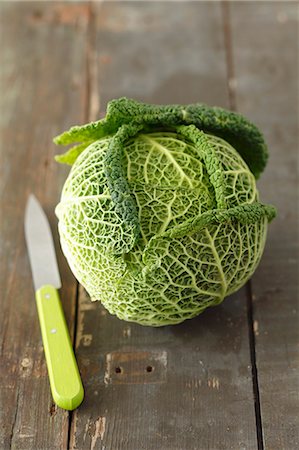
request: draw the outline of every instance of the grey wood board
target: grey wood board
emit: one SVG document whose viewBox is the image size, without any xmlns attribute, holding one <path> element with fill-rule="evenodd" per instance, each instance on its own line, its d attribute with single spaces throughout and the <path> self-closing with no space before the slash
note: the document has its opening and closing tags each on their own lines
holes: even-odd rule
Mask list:
<svg viewBox="0 0 299 450">
<path fill-rule="evenodd" d="M 252 386 L 245 289 L 228 299 L 221 306 L 206 312 L 202 316 L 178 326 L 153 329 L 123 322 L 111 316 L 98 304 L 91 304 L 84 291 L 80 289 L 77 334 L 77 352 L 86 390 L 85 402 L 72 416 L 70 448 L 85 449 L 148 450 L 160 448 L 164 450 L 203 449 L 257 448 L 253 391 Z M 229 107 L 227 78 L 226 51 L 224 45 L 222 11 L 220 3 L 191 2 L 173 4 L 166 2 L 109 2 L 93 6 L 92 23 L 92 46 L 90 50 L 90 101 L 94 106 L 92 116 L 99 109 L 103 113 L 108 100 L 120 96 L 126 96 L 152 102 L 180 102 L 203 101 Z"/>
<path fill-rule="evenodd" d="M 299 277 L 298 166 L 299 145 L 298 82 L 298 55 L 299 39 L 298 6 L 295 2 L 269 2 L 261 3 L 245 2 L 231 4 L 231 10 L 236 99 L 238 110 L 248 116 L 260 126 L 265 135 L 270 154 L 268 166 L 259 183 L 259 188 L 262 201 L 273 203 L 278 209 L 278 215 L 269 228 L 269 234 L 265 252 L 259 269 L 252 279 L 253 313 L 256 349 L 256 358 L 261 408 L 262 427 L 265 449 L 278 450 L 291 450 L 299 447 L 298 419 L 299 415 L 299 352 L 298 289 Z"/>
<path fill-rule="evenodd" d="M 0 280 L 2 292 L 0 326 L 1 349 L 0 448 L 36 448 L 147 449 L 275 449 L 294 449 L 299 445 L 296 423 L 298 415 L 298 212 L 298 171 L 298 68 L 298 19 L 296 4 L 291 2 L 234 2 L 229 5 L 216 2 L 114 2 L 100 3 L 1 2 L 0 7 L 0 71 L 1 139 L 1 263 Z M 68 169 L 55 164 L 52 156 L 60 151 L 51 144 L 52 137 L 72 125 L 94 119 L 103 114 L 108 100 L 124 95 L 146 101 L 160 103 L 201 101 L 226 107 L 233 106 L 256 122 L 265 134 L 270 150 L 269 166 L 259 182 L 261 200 L 278 205 L 279 215 L 270 227 L 268 243 L 261 264 L 252 281 L 252 299 L 245 289 L 193 320 L 177 326 L 153 329 L 123 322 L 109 315 L 99 303 L 91 303 L 84 290 L 80 288 L 78 317 L 75 325 L 76 284 L 59 249 L 54 207 L 58 200 Z M 27 195 L 32 191 L 37 195 L 50 217 L 63 279 L 62 300 L 72 334 L 76 332 L 78 359 L 86 390 L 85 402 L 71 415 L 55 408 L 51 399 L 34 300 L 34 293 L 23 233 L 23 216 Z M 253 388 L 261 401 L 261 440 L 257 444 Z M 250 348 L 254 364 L 256 357 L 257 378 L 252 386 Z M 252 319 L 255 335 L 252 341 Z"/>
<path fill-rule="evenodd" d="M 24 240 L 23 223 L 25 206 L 29 193 L 33 192 L 41 202 L 49 217 L 53 229 L 63 283 L 61 298 L 72 334 L 74 329 L 74 311 L 76 292 L 76 284 L 59 249 L 54 206 L 58 201 L 63 181 L 68 170 L 58 166 L 53 157 L 57 150 L 52 143 L 53 136 L 72 123 L 83 120 L 84 102 L 84 93 L 81 86 L 85 87 L 84 50 L 87 20 L 86 5 L 67 5 L 59 3 L 42 2 L 0 3 L 1 38 L 0 55 L 1 65 L 0 82 L 1 128 L 1 217 L 0 221 L 1 231 L 1 317 L 1 398 L 0 417 L 1 427 L 0 448 L 29 449 L 66 448 L 68 436 L 69 416 L 67 412 L 56 408 L 52 403 L 37 316 L 31 272 Z"/>
</svg>

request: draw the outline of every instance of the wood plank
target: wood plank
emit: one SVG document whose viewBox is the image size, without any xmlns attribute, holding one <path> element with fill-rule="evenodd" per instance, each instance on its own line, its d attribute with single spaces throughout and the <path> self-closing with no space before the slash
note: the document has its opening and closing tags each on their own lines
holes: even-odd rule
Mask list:
<svg viewBox="0 0 299 450">
<path fill-rule="evenodd" d="M 245 289 L 214 308 L 195 319 L 179 325 L 154 329 L 124 322 L 108 314 L 100 304 L 92 304 L 81 288 L 78 318 L 77 353 L 83 372 L 86 394 L 84 404 L 74 412 L 71 431 L 70 448 L 77 449 L 149 450 L 154 449 L 172 450 L 257 448 L 253 391 L 252 384 Z M 96 5 L 93 20 L 94 40 L 96 58 L 91 58 L 91 64 L 96 62 L 96 66 L 90 68 L 91 102 L 96 106 L 96 95 L 100 93 L 102 113 L 109 99 L 124 95 L 152 102 L 188 102 L 201 101 L 228 107 L 226 55 L 223 40 L 223 29 L 221 4 L 212 2 L 183 2 L 174 4 L 165 2 L 108 2 L 100 6 Z"/>
<path fill-rule="evenodd" d="M 256 355 L 264 444 L 264 448 L 271 450 L 294 449 L 299 447 L 298 418 L 299 414 L 298 345 L 299 338 L 298 315 L 298 275 L 299 271 L 298 206 L 298 144 L 299 140 L 298 125 L 299 121 L 298 106 L 298 4 L 289 2 L 259 3 L 244 2 L 231 4 L 234 67 L 236 80 L 236 99 L 238 110 L 252 118 L 263 130 L 270 149 L 270 158 L 266 172 L 259 183 L 262 201 L 274 203 L 278 208 L 278 216 L 270 227 L 267 246 L 260 267 L 252 281 L 253 306 Z"/>
<path fill-rule="evenodd" d="M 0 449 L 14 448 L 19 449 L 66 448 L 68 435 L 69 416 L 68 412 L 56 409 L 52 403 L 35 304 L 31 273 L 24 240 L 23 225 L 24 210 L 29 192 L 33 192 L 39 199 L 49 215 L 56 242 L 63 285 L 61 296 L 69 326 L 73 331 L 76 294 L 76 283 L 59 249 L 54 211 L 68 169 L 57 166 L 53 158 L 58 149 L 52 144 L 52 136 L 75 122 L 83 121 L 85 78 L 85 45 L 88 9 L 86 4 L 67 5 L 47 2 L 18 3 L 0 2 L 0 25 L 1 35 L 0 58 L 1 73 L 0 77 L 1 175 L 1 221 L 1 299 L 0 333 L 1 343 L 1 397 L 0 418 L 1 424 Z"/>
</svg>

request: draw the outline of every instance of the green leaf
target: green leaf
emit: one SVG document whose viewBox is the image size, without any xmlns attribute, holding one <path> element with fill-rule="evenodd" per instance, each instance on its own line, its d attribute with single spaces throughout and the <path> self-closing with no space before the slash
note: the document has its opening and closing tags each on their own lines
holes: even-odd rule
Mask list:
<svg viewBox="0 0 299 450">
<path fill-rule="evenodd" d="M 76 160 L 81 153 L 93 142 L 91 141 L 87 142 L 85 142 L 81 144 L 75 146 L 71 148 L 66 152 L 64 154 L 58 155 L 55 156 L 55 160 L 60 163 L 64 164 L 73 165 Z"/>
<path fill-rule="evenodd" d="M 109 101 L 107 108 L 107 114 L 104 119 L 81 126 L 75 126 L 53 139 L 56 144 L 62 145 L 89 140 L 94 141 L 106 136 L 114 134 L 123 124 L 140 124 L 145 131 L 156 130 L 161 127 L 171 130 L 180 125 L 195 125 L 198 129 L 223 138 L 237 150 L 245 161 L 257 179 L 265 167 L 268 156 L 267 148 L 263 136 L 257 127 L 241 115 L 218 107 L 212 107 L 199 103 L 188 105 L 153 105 L 139 102 L 125 98 Z"/>
</svg>

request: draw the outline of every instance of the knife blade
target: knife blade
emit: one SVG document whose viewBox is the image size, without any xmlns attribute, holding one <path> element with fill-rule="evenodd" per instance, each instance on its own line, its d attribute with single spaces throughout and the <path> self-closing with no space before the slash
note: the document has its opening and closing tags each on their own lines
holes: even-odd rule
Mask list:
<svg viewBox="0 0 299 450">
<path fill-rule="evenodd" d="M 62 307 L 57 289 L 61 288 L 61 282 L 51 230 L 47 217 L 37 199 L 31 194 L 27 202 L 25 214 L 25 235 L 36 294 L 36 301 L 50 383 L 52 395 L 56 404 L 63 409 L 72 410 L 78 407 L 83 400 L 84 391 Z"/>
</svg>

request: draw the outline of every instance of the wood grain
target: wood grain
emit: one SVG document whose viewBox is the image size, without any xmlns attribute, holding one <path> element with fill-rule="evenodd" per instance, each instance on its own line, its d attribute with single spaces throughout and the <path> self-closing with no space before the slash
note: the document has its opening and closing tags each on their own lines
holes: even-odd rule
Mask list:
<svg viewBox="0 0 299 450">
<path fill-rule="evenodd" d="M 53 158 L 57 150 L 52 143 L 52 137 L 67 126 L 83 120 L 85 85 L 85 56 L 84 49 L 87 21 L 86 6 L 43 3 L 0 3 L 1 44 L 0 48 L 1 72 L 0 84 L 1 126 L 1 217 L 0 221 L 1 231 L 1 317 L 1 399 L 0 418 L 1 422 L 0 449 L 61 449 L 67 446 L 69 417 L 66 411 L 56 409 L 52 404 L 38 321 L 31 275 L 24 239 L 23 222 L 25 206 L 29 192 L 34 192 L 47 211 L 54 232 L 63 284 L 61 296 L 69 325 L 73 333 L 76 284 L 59 249 L 54 211 L 67 170 L 58 166 Z"/>
<path fill-rule="evenodd" d="M 298 372 L 299 354 L 298 345 L 299 337 L 298 304 L 299 243 L 298 234 L 298 145 L 299 139 L 298 126 L 299 122 L 298 105 L 298 39 L 299 35 L 298 12 L 298 4 L 289 2 L 259 3 L 244 2 L 231 4 L 233 48 L 237 109 L 257 123 L 265 134 L 270 152 L 269 164 L 259 183 L 261 200 L 277 205 L 279 215 L 270 227 L 267 245 L 261 264 L 252 281 L 253 321 L 255 336 L 258 383 L 260 397 L 263 440 L 264 448 L 271 450 L 294 449 L 299 447 L 298 419 L 299 415 L 299 391 Z"/>
<path fill-rule="evenodd" d="M 253 449 L 257 447 L 252 386 L 245 289 L 216 308 L 210 310 L 197 318 L 178 326 L 153 329 L 123 322 L 109 315 L 100 304 L 92 304 L 81 288 L 77 330 L 77 353 L 85 382 L 86 397 L 82 406 L 73 415 L 70 444 L 71 449 L 155 450 L 208 449 Z M 89 54 L 98 56 L 90 59 L 90 91 L 91 103 L 96 104 L 94 99 L 100 97 L 100 108 L 102 113 L 109 99 L 123 95 L 151 102 L 182 102 L 201 101 L 228 107 L 228 92 L 226 58 L 223 35 L 222 9 L 220 4 L 196 2 L 171 4 L 166 2 L 111 2 L 95 7 L 92 19 L 92 48 Z"/>
<path fill-rule="evenodd" d="M 256 449 L 261 450 L 292 450 L 299 447 L 298 426 L 298 300 L 298 150 L 298 23 L 297 4 L 290 2 L 113 2 L 100 3 L 74 2 L 0 2 L 0 143 L 0 202 L 1 313 L 0 317 L 1 367 L 0 392 L 0 449 L 7 449 L 196 450 Z M 251 118 L 264 131 L 270 150 L 269 165 L 259 184 L 262 201 L 278 205 L 279 215 L 270 228 L 267 246 L 260 266 L 250 284 L 222 304 L 181 325 L 153 329 L 121 321 L 107 313 L 99 303 L 92 303 L 82 287 L 79 291 L 79 307 L 76 311 L 77 285 L 60 251 L 54 210 L 68 169 L 55 163 L 53 157 L 59 150 L 51 144 L 52 137 L 72 125 L 96 119 L 104 113 L 108 101 L 119 96 L 126 96 L 154 103 L 185 103 L 199 101 L 235 109 Z M 23 218 L 27 195 L 33 191 L 45 207 L 53 229 L 63 283 L 61 295 L 69 326 L 77 347 L 78 360 L 86 391 L 84 403 L 72 414 L 55 408 L 52 403 L 34 300 L 34 292 L 23 232 Z"/>
</svg>

